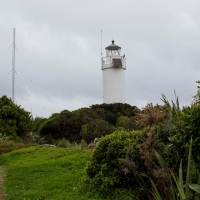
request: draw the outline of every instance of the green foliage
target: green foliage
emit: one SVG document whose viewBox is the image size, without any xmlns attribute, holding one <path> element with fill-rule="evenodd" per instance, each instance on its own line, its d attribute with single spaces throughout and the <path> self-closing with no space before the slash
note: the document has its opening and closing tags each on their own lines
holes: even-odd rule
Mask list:
<svg viewBox="0 0 200 200">
<path fill-rule="evenodd" d="M 171 144 L 170 143 L 169 138 L 176 134 L 175 129 L 175 128 L 173 124 L 169 123 L 160 123 L 152 127 L 151 131 L 153 135 L 153 137 L 159 138 L 157 139 L 161 142 L 163 142 L 167 145 Z"/>
<path fill-rule="evenodd" d="M 134 125 L 134 121 L 131 117 L 135 115 L 136 107 L 128 104 L 116 103 L 112 104 L 93 105 L 89 108 L 82 108 L 71 112 L 67 110 L 65 110 L 59 113 L 54 114 L 47 119 L 40 118 L 38 117 L 33 120 L 34 125 L 33 132 L 37 132 L 43 137 L 50 143 L 54 143 L 54 140 L 58 140 L 64 138 L 68 139 L 70 142 L 75 141 L 80 142 L 82 138 L 87 142 L 91 142 L 94 138 L 103 136 L 112 133 L 117 122 L 125 128 L 123 129 L 129 130 L 133 129 Z M 126 119 L 126 115 L 130 119 L 128 120 Z M 125 125 L 123 120 L 127 120 Z M 126 125 L 127 123 L 128 127 L 125 127 Z"/>
<path fill-rule="evenodd" d="M 81 139 L 80 135 L 81 127 L 81 123 L 79 120 L 78 116 L 71 112 L 66 110 L 64 110 L 59 114 L 55 114 L 53 115 L 47 120 L 42 124 L 38 132 L 41 136 L 50 137 L 50 136 L 54 139 L 58 140 L 59 139 L 65 138 L 69 140 L 70 141 L 76 141 Z"/>
<path fill-rule="evenodd" d="M 44 144 L 45 142 L 44 138 L 42 137 L 37 133 L 33 132 L 30 132 L 26 134 L 26 138 L 25 139 L 27 143 L 31 143 Z"/>
<path fill-rule="evenodd" d="M 136 127 L 135 122 L 134 124 L 133 120 L 130 120 L 132 119 L 126 116 L 120 116 L 117 120 L 116 127 L 122 127 L 125 131 L 126 129 L 126 131 L 135 129 Z"/>
<path fill-rule="evenodd" d="M 125 157 L 127 149 L 131 147 L 130 158 L 136 162 L 140 162 L 140 156 L 139 151 L 136 146 L 141 138 L 149 129 L 142 131 L 129 131 L 131 132 L 123 131 L 116 131 L 113 133 L 102 138 L 98 143 L 92 155 L 92 158 L 86 170 L 91 185 L 97 190 L 107 194 L 111 191 L 117 188 L 123 188 L 130 189 L 133 185 L 137 184 L 135 178 L 129 174 L 125 175 L 122 169 L 122 163 L 119 162 L 119 158 Z"/>
<path fill-rule="evenodd" d="M 168 110 L 169 123 L 174 127 L 174 133 L 170 135 L 169 139 L 172 145 L 171 147 L 175 149 L 179 149 L 178 153 L 180 157 L 186 159 L 185 149 L 186 150 L 187 150 L 188 142 L 192 136 L 194 141 L 193 146 L 193 156 L 195 160 L 195 161 L 200 163 L 200 156 L 199 158 L 200 152 L 200 139 L 199 141 L 200 135 L 200 117 L 199 112 L 200 114 L 199 94 L 200 94 L 199 90 L 199 86 L 198 85 L 198 90 L 196 95 L 194 97 L 194 103 L 189 107 L 183 107 L 181 111 L 178 98 L 175 92 L 175 95 L 176 101 L 171 104 L 169 102 L 164 95 L 162 100 L 166 103 Z"/>
<path fill-rule="evenodd" d="M 158 163 L 156 158 L 155 155 L 155 149 L 162 154 L 166 156 L 165 146 L 164 143 L 159 141 L 157 137 L 153 136 L 150 129 L 150 131 L 141 138 L 140 143 L 135 147 L 139 150 L 140 154 L 141 162 L 136 162 L 130 158 L 128 151 L 125 158 L 121 158 L 119 159 L 120 161 L 123 165 L 123 170 L 125 174 L 129 173 L 130 174 L 136 179 L 137 183 L 137 185 L 139 185 L 143 186 L 143 190 L 141 194 L 140 199 L 147 199 L 149 195 L 149 192 L 150 182 L 147 181 L 149 180 L 145 180 L 141 177 L 141 173 L 145 173 L 150 179 L 154 181 L 156 186 L 158 187 L 158 191 L 162 191 L 162 197 L 164 197 L 164 199 L 169 199 L 169 181 L 164 170 L 158 167 Z"/>
<path fill-rule="evenodd" d="M 171 141 L 175 147 L 180 149 L 182 152 L 183 153 L 185 148 L 188 146 L 188 142 L 191 137 L 191 135 L 194 140 L 193 149 L 193 157 L 194 157 L 196 161 L 200 162 L 200 157 L 199 159 L 200 151 L 200 139 L 199 141 L 200 135 L 200 128 L 199 130 L 200 124 L 200 104 L 192 104 L 191 107 L 187 107 L 183 108 L 181 113 L 179 119 L 175 125 L 176 133 L 175 135 L 170 138 Z"/>
<path fill-rule="evenodd" d="M 152 127 L 151 132 L 154 139 L 157 143 L 155 148 L 163 157 L 166 161 L 168 165 L 171 169 L 177 170 L 178 168 L 179 163 L 181 159 L 179 151 L 178 152 L 176 146 L 172 145 L 172 143 L 169 139 L 176 134 L 176 131 L 174 125 L 170 123 L 163 123 L 165 124 L 160 123 Z"/>
<path fill-rule="evenodd" d="M 58 147 L 61 147 L 66 148 L 70 146 L 70 142 L 64 138 L 58 142 Z"/>
<path fill-rule="evenodd" d="M 85 149 L 87 146 L 87 142 L 86 144 L 85 140 L 82 139 L 79 145 L 80 149 L 81 150 Z"/>
<path fill-rule="evenodd" d="M 33 146 L 33 144 L 27 144 L 11 141 L 0 141 L 0 154 L 11 152 L 11 151 L 23 148 L 27 148 L 28 147 Z"/>
<path fill-rule="evenodd" d="M 190 200 L 194 199 L 195 200 L 199 200 L 200 194 L 200 176 L 199 172 L 198 175 L 199 179 L 197 184 L 193 184 L 192 182 L 191 165 L 192 145 L 192 138 L 190 141 L 187 166 L 186 177 L 184 180 L 183 176 L 182 161 L 180 163 L 179 172 L 179 176 L 175 175 L 172 171 L 170 171 L 166 163 L 162 157 L 156 151 L 156 156 L 161 166 L 165 171 L 170 181 L 170 199 L 173 200 Z M 155 200 L 162 200 L 161 196 L 158 191 L 154 182 L 150 179 L 153 187 L 153 191 L 152 193 Z M 145 174 L 142 175 L 146 176 Z M 184 183 L 185 180 L 185 184 Z"/>
<path fill-rule="evenodd" d="M 194 94 L 194 103 L 198 103 L 199 105 L 200 101 L 200 86 L 198 85 L 197 88 L 197 92 L 195 96 Z M 198 84 L 200 84 L 200 81 L 196 81 L 197 85 Z"/>
<path fill-rule="evenodd" d="M 130 117 L 135 116 L 135 113 L 137 108 L 128 104 L 119 103 L 107 104 L 103 103 L 105 104 L 95 105 L 90 106 L 91 109 L 94 110 L 105 120 L 111 124 L 114 125 L 116 124 L 119 117 L 122 116 L 126 116 Z"/>
<path fill-rule="evenodd" d="M 24 110 L 24 109 L 17 105 L 13 103 L 11 99 L 7 98 L 6 96 L 2 96 L 0 99 L 0 133 L 4 135 L 6 135 L 12 137 L 12 139 L 14 139 L 18 136 L 23 136 L 25 135 L 31 130 L 32 126 L 32 122 L 30 113 Z"/>
<path fill-rule="evenodd" d="M 162 94 L 162 99 L 161 99 L 165 104 L 167 106 L 168 116 L 168 120 L 173 123 L 175 123 L 178 118 L 180 115 L 181 109 L 180 109 L 178 96 L 177 96 L 175 91 L 174 90 L 175 98 L 175 102 L 171 101 L 172 104 L 170 104 L 165 95 Z"/>
<path fill-rule="evenodd" d="M 8 136 L 4 134 L 0 133 L 0 141 L 9 141 L 10 140 L 10 136 Z"/>
<path fill-rule="evenodd" d="M 40 117 L 35 117 L 33 120 L 33 125 L 32 132 L 33 132 L 37 133 L 42 124 L 48 119 Z"/>
<path fill-rule="evenodd" d="M 90 108 L 83 108 L 73 111 L 72 112 L 78 119 L 81 123 L 82 124 L 86 124 L 92 121 L 92 120 L 99 119 L 100 119 L 100 117 L 95 111 Z"/>
<path fill-rule="evenodd" d="M 100 119 L 96 119 L 91 121 L 89 122 L 91 123 L 82 125 L 81 133 L 82 139 L 84 139 L 88 144 L 96 138 L 101 138 L 99 137 L 107 135 L 113 132 L 114 130 L 113 126 L 110 125 L 107 121 Z"/>
</svg>

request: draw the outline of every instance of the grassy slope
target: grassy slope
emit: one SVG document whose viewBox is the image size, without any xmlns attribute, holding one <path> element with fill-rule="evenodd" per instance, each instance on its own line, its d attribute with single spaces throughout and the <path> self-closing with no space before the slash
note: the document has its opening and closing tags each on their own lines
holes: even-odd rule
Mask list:
<svg viewBox="0 0 200 200">
<path fill-rule="evenodd" d="M 95 200 L 106 199 L 104 198 L 100 198 L 98 194 L 94 192 L 87 190 L 83 179 L 85 175 L 84 169 L 87 163 L 87 157 L 91 157 L 91 151 L 82 151 L 82 155 L 76 147 L 69 148 L 53 148 L 29 147 L 31 148 L 18 150 L 10 153 L 6 154 L 0 156 L 0 165 L 6 166 L 7 172 L 7 176 L 4 185 L 6 189 L 6 193 L 8 194 L 8 199 L 18 200 L 27 199 L 38 199 L 53 199 L 57 200 L 61 199 L 74 200 Z M 112 196 L 112 199 L 131 199 L 126 197 Z"/>
</svg>

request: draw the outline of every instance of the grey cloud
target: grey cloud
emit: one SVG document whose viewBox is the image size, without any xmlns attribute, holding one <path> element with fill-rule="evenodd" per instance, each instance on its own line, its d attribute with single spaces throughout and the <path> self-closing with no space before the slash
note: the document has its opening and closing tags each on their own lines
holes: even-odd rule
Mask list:
<svg viewBox="0 0 200 200">
<path fill-rule="evenodd" d="M 168 99 L 174 99 L 174 89 L 176 90 L 182 105 L 189 105 L 196 90 L 196 85 L 195 81 L 199 79 L 200 48 L 200 19 L 199 10 L 200 2 L 196 0 L 192 1 L 170 0 L 166 2 L 157 0 L 149 1 L 137 1 L 127 0 L 118 2 L 111 0 L 94 1 L 90 0 L 83 1 L 79 0 L 69 1 L 60 0 L 56 1 L 39 0 L 21 1 L 2 1 L 0 9 L 1 16 L 0 23 L 0 36 L 1 40 L 0 51 L 0 96 L 5 95 L 11 96 L 11 74 L 7 75 L 12 65 L 12 49 L 6 51 L 12 42 L 12 29 L 16 26 L 16 42 L 19 52 L 16 52 L 16 100 L 28 110 L 32 109 L 33 114 L 48 116 L 53 112 L 58 112 L 65 109 L 71 110 L 102 102 L 102 77 L 100 57 L 100 30 L 103 30 L 103 53 L 105 57 L 105 47 L 109 45 L 112 39 L 122 48 L 122 54 L 126 54 L 127 60 L 126 83 L 126 102 L 143 108 L 147 102 L 162 103 L 160 99 L 162 93 L 166 95 Z M 1 57 L 6 52 L 6 56 Z"/>
</svg>

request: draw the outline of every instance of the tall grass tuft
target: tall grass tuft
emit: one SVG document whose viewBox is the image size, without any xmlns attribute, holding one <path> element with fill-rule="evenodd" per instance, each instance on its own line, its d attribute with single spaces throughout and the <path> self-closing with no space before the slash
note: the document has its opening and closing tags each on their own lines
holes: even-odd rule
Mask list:
<svg viewBox="0 0 200 200">
<path fill-rule="evenodd" d="M 62 140 L 58 142 L 58 147 L 61 147 L 66 148 L 71 146 L 70 142 L 64 138 Z"/>
<path fill-rule="evenodd" d="M 86 148 L 87 146 L 87 142 L 86 144 L 85 140 L 82 139 L 79 145 L 80 146 L 80 150 L 82 150 Z"/>
</svg>

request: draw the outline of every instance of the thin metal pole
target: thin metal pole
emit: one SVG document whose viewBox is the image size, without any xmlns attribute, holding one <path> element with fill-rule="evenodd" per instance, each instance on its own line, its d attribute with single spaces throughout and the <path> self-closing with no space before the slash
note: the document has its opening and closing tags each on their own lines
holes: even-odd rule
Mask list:
<svg viewBox="0 0 200 200">
<path fill-rule="evenodd" d="M 102 58 L 102 29 L 101 31 L 101 60 Z"/>
<path fill-rule="evenodd" d="M 12 100 L 14 103 L 15 97 L 14 99 L 15 85 L 15 27 L 13 30 L 13 45 L 12 60 Z"/>
<path fill-rule="evenodd" d="M 102 29 L 101 31 L 101 69 L 103 69 L 103 60 L 102 47 Z"/>
</svg>

